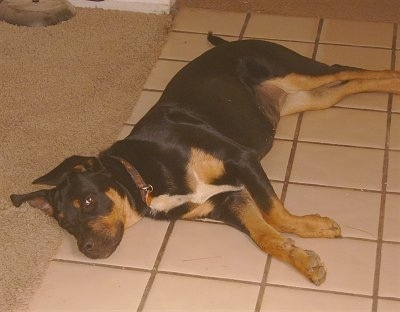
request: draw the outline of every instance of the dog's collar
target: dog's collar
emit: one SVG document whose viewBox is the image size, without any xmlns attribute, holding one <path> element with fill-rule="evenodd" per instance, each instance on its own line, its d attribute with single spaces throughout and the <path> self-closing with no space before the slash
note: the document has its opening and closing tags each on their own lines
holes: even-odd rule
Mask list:
<svg viewBox="0 0 400 312">
<path fill-rule="evenodd" d="M 123 158 L 116 156 L 110 156 L 113 158 L 118 160 L 125 168 L 138 188 L 139 188 L 143 202 L 149 207 L 151 203 L 152 199 L 152 195 L 151 194 L 153 190 L 153 186 L 150 184 L 146 184 L 140 174 L 134 166 L 129 162 Z"/>
</svg>

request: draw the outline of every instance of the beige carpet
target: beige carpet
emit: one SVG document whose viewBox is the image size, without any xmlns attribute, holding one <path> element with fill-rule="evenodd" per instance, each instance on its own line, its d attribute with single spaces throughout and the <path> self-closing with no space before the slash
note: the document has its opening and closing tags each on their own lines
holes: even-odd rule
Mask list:
<svg viewBox="0 0 400 312">
<path fill-rule="evenodd" d="M 400 22 L 400 0 L 217 0 L 179 0 L 182 5 L 200 8 L 207 8 L 219 10 L 242 11 L 249 11 L 259 13 L 264 13 L 282 15 L 329 18 L 350 20 L 384 22 Z"/>
<path fill-rule="evenodd" d="M 150 15 L 94 9 L 78 9 L 76 17 L 63 24 L 46 28 L 32 28 L 18 27 L 0 22 L 0 199 L 0 311 L 19 311 L 23 309 L 41 280 L 50 259 L 57 249 L 61 241 L 60 230 L 52 219 L 25 205 L 20 208 L 12 208 L 8 197 L 11 193 L 29 191 L 34 189 L 30 182 L 71 154 L 95 154 L 115 140 L 130 114 L 145 81 L 159 54 L 170 25 L 170 17 L 165 15 Z"/>
</svg>

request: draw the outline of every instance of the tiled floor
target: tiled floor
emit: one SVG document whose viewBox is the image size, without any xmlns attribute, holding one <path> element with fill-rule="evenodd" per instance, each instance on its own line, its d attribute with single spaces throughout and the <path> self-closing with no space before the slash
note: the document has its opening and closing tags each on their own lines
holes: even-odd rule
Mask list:
<svg viewBox="0 0 400 312">
<path fill-rule="evenodd" d="M 336 240 L 294 238 L 298 245 L 317 251 L 328 267 L 327 281 L 317 288 L 288 265 L 271 258 L 259 250 L 247 236 L 222 224 L 208 222 L 178 221 L 174 223 L 144 220 L 128 230 L 118 250 L 109 259 L 96 261 L 86 258 L 77 251 L 75 241 L 66 233 L 63 246 L 51 264 L 43 284 L 31 304 L 31 311 L 302 311 L 400 311 L 400 98 L 382 94 L 366 94 L 348 97 L 335 108 L 286 117 L 281 120 L 274 149 L 263 161 L 263 165 L 286 205 L 295 214 L 319 213 L 336 219 L 341 225 L 344 237 Z M 219 12 L 183 8 L 178 14 L 174 27 L 158 61 L 145 86 L 141 97 L 121 134 L 125 136 L 142 115 L 156 102 L 169 79 L 190 60 L 211 47 L 206 40 L 206 33 L 210 30 L 230 40 L 252 38 L 273 40 L 310 57 L 329 63 L 341 63 L 374 69 L 400 68 L 400 32 L 394 24 L 356 22 Z"/>
</svg>

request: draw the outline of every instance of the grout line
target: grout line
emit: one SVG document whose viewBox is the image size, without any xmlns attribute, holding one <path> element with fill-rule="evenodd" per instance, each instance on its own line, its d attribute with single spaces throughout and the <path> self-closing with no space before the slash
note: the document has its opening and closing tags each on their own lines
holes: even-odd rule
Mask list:
<svg viewBox="0 0 400 312">
<path fill-rule="evenodd" d="M 289 184 L 296 185 L 305 186 L 309 186 L 326 188 L 330 188 L 338 190 L 345 190 L 361 192 L 370 193 L 376 193 L 380 194 L 381 192 L 380 190 L 366 189 L 362 189 L 354 187 L 337 186 L 333 185 L 326 185 L 313 183 L 290 181 Z M 271 180 L 271 182 L 283 183 L 285 181 L 277 180 Z M 396 192 L 392 194 L 400 194 Z"/>
<path fill-rule="evenodd" d="M 264 273 L 263 274 L 257 299 L 255 307 L 254 312 L 259 312 L 261 311 L 261 307 L 264 300 L 265 291 L 267 286 L 268 286 L 267 280 L 269 271 L 270 269 L 272 258 L 272 256 L 268 254 L 264 269 Z"/>
<path fill-rule="evenodd" d="M 384 227 L 385 211 L 387 190 L 388 174 L 389 156 L 390 134 L 392 119 L 392 115 L 391 115 L 393 100 L 393 94 L 390 94 L 388 99 L 387 114 L 386 138 L 385 145 L 384 159 L 382 173 L 381 199 L 379 220 L 377 244 L 375 264 L 375 268 L 373 286 L 373 295 L 372 312 L 377 312 L 378 308 L 379 291 L 380 275 L 382 260 L 383 231 Z M 391 69 L 395 70 L 396 53 L 397 25 L 398 24 L 394 24 L 393 27 L 392 53 L 391 58 Z"/>
<path fill-rule="evenodd" d="M 316 57 L 320 42 L 320 39 L 324 22 L 324 19 L 320 19 L 318 24 L 317 35 L 314 44 L 314 49 L 312 57 L 312 59 L 316 60 Z"/>
<path fill-rule="evenodd" d="M 172 233 L 175 223 L 175 221 L 171 221 L 169 225 L 165 234 L 164 239 L 161 246 L 157 256 L 152 271 L 151 269 L 151 274 L 144 291 L 139 306 L 138 304 L 137 312 L 139 312 L 143 311 L 143 309 L 151 289 L 154 283 L 155 278 L 157 274 L 158 270 L 162 257 L 163 256 L 169 239 Z"/>
<path fill-rule="evenodd" d="M 359 145 L 361 146 L 347 144 L 341 143 L 336 143 L 324 142 L 314 141 L 301 139 L 297 139 L 297 142 L 317 145 L 321 145 L 337 147 L 344 147 L 360 149 L 376 150 L 381 151 L 385 151 L 385 147 L 364 146 Z M 275 140 L 289 142 L 294 141 L 293 139 L 281 138 L 275 138 Z"/>
<path fill-rule="evenodd" d="M 330 45 L 332 46 L 349 47 L 362 48 L 375 49 L 387 51 L 391 51 L 391 47 L 374 46 L 366 45 L 358 44 L 360 45 L 353 44 L 355 45 L 343 43 L 336 43 L 322 42 L 324 43 L 319 43 L 324 46 Z"/>
<path fill-rule="evenodd" d="M 158 273 L 166 275 L 175 276 L 185 277 L 196 278 L 205 280 L 222 281 L 222 282 L 239 283 L 245 285 L 255 285 L 257 286 L 261 283 L 253 281 L 236 279 L 212 276 L 199 275 L 195 274 L 179 272 L 167 271 L 160 270 L 160 271 L 156 272 Z"/>
<path fill-rule="evenodd" d="M 268 283 L 268 286 L 272 286 L 273 287 L 289 289 L 298 290 L 302 290 L 312 292 L 322 293 L 329 294 L 344 295 L 352 297 L 363 298 L 372 298 L 372 296 L 359 293 L 350 293 L 333 290 L 326 289 L 310 288 L 294 286 L 278 284 L 270 283 Z M 322 309 L 317 311 L 323 311 L 325 310 L 321 307 Z M 312 311 L 316 311 L 318 310 L 314 310 Z M 344 311 L 346 310 L 342 310 L 340 311 Z M 290 300 L 290 298 L 287 299 Z M 296 311 L 298 311 L 297 308 Z M 330 311 L 332 310 L 327 310 Z"/>
<path fill-rule="evenodd" d="M 51 262 L 56 262 L 73 264 L 91 266 L 105 268 L 115 269 L 128 271 L 132 271 L 150 273 L 151 271 L 152 270 L 148 269 L 137 267 L 124 266 L 112 264 L 102 263 L 91 262 L 75 260 L 65 259 L 60 258 L 56 258 L 51 260 Z"/>
<path fill-rule="evenodd" d="M 192 31 L 178 30 L 172 29 L 171 32 L 176 33 L 185 34 L 202 35 L 206 35 L 209 33 L 207 32 Z M 232 38 L 232 40 L 237 40 L 238 36 L 237 35 L 227 34 L 223 34 L 213 31 L 213 34 L 217 36 L 221 36 L 229 38 Z"/>
<path fill-rule="evenodd" d="M 248 23 L 251 17 L 251 12 L 247 12 L 245 18 L 244 22 L 241 29 L 239 36 L 239 40 L 242 40 L 244 36 L 244 34 L 248 25 Z"/>
</svg>

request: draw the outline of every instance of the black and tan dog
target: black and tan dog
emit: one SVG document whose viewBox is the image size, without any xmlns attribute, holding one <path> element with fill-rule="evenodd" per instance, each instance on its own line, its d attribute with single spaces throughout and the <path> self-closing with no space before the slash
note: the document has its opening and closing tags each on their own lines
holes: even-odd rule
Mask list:
<svg viewBox="0 0 400 312">
<path fill-rule="evenodd" d="M 17 206 L 25 202 L 44 211 L 55 218 L 61 226 L 76 237 L 79 250 L 92 259 L 109 257 L 121 241 L 125 228 L 134 224 L 144 216 L 160 219 L 177 219 L 209 218 L 222 221 L 248 234 L 263 251 L 291 264 L 317 286 L 325 280 L 326 270 L 316 253 L 296 247 L 293 241 L 282 236 L 280 232 L 293 233 L 303 237 L 340 237 L 340 227 L 331 219 L 317 215 L 293 216 L 282 206 L 259 162 L 271 148 L 279 117 L 295 113 L 331 107 L 347 95 L 363 92 L 388 92 L 400 94 L 400 73 L 391 71 L 371 71 L 335 65 L 329 66 L 301 56 L 277 44 L 255 40 L 228 42 L 210 34 L 208 40 L 216 46 L 188 64 L 169 83 L 157 104 L 140 120 L 128 137 L 114 144 L 96 157 L 72 156 L 33 183 L 52 185 L 56 187 L 21 195 L 11 195 L 11 201 Z"/>
</svg>

